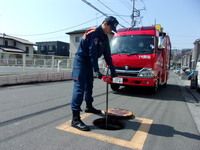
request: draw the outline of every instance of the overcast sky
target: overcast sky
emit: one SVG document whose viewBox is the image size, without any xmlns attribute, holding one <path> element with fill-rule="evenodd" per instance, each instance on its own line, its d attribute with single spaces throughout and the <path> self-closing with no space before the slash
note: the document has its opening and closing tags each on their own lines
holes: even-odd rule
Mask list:
<svg viewBox="0 0 200 150">
<path fill-rule="evenodd" d="M 92 26 L 100 25 L 105 18 L 102 14 L 98 12 L 86 4 L 81 0 L 0 0 L 0 33 L 3 33 L 26 39 L 32 42 L 49 41 L 57 41 L 69 42 L 69 36 L 64 33 Z M 190 48 L 194 48 L 193 42 L 200 37 L 200 0 L 136 0 L 135 5 L 136 9 L 142 9 L 140 12 L 141 17 L 137 19 L 137 26 L 148 26 L 156 23 L 161 24 L 166 32 L 171 36 L 172 48 L 179 49 Z M 131 0 L 86 0 L 89 2 L 100 10 L 109 15 L 115 16 L 124 27 L 131 27 L 131 18 L 133 3 Z M 118 28 L 122 28 L 120 25 Z"/>
</svg>

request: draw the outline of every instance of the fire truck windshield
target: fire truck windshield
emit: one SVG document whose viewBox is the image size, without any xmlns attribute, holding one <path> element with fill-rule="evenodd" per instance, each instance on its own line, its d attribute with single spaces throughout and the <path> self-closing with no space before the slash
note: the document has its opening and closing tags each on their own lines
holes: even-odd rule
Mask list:
<svg viewBox="0 0 200 150">
<path fill-rule="evenodd" d="M 124 36 L 120 36 L 114 37 L 111 43 L 111 54 L 122 54 L 129 55 L 146 54 L 150 54 L 154 53 L 155 46 L 154 45 L 154 36 L 150 35 L 128 35 Z"/>
</svg>

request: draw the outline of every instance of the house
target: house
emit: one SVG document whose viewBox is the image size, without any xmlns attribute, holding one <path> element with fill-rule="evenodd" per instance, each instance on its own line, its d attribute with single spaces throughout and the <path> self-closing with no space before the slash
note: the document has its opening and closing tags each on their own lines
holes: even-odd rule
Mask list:
<svg viewBox="0 0 200 150">
<path fill-rule="evenodd" d="M 192 58 L 192 49 L 182 49 L 182 58 L 181 56 L 182 62 L 181 63 L 183 71 L 185 69 L 191 69 L 192 65 L 192 60 L 191 62 Z"/>
<path fill-rule="evenodd" d="M 193 44 L 194 44 L 194 49 L 192 55 L 192 69 L 196 69 L 196 65 L 198 60 L 200 57 L 200 38 L 198 39 L 196 39 Z"/>
<path fill-rule="evenodd" d="M 67 43 L 59 41 L 48 41 L 44 42 L 36 42 L 38 49 L 38 54 L 52 55 L 63 56 L 69 56 L 69 43 Z"/>
<path fill-rule="evenodd" d="M 1 34 L 0 32 L 0 52 L 4 52 L 21 53 L 27 53 L 31 55 L 33 54 L 33 49 L 34 49 L 33 47 L 35 44 L 31 42 L 30 42 L 27 40 L 11 36 L 5 34 Z"/>
<path fill-rule="evenodd" d="M 69 35 L 70 35 L 70 46 L 69 50 L 70 52 L 70 57 L 74 57 L 80 43 L 82 37 L 87 30 L 88 29 L 90 28 L 91 27 L 82 29 L 69 32 L 65 33 Z M 109 39 L 110 40 L 111 40 L 114 34 L 113 31 L 112 33 L 108 35 Z"/>
<path fill-rule="evenodd" d="M 178 49 L 172 49 L 171 52 L 171 64 L 169 65 L 173 66 L 173 69 L 177 68 L 181 68 L 181 61 L 182 55 L 182 51 Z"/>
</svg>

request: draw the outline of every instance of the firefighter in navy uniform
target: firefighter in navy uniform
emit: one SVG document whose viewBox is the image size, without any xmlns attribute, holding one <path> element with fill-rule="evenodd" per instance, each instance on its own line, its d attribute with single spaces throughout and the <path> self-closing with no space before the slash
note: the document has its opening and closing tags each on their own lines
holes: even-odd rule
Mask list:
<svg viewBox="0 0 200 150">
<path fill-rule="evenodd" d="M 83 96 L 85 99 L 86 103 L 86 107 L 85 112 L 98 114 L 102 112 L 101 111 L 94 108 L 92 104 L 93 102 L 92 91 L 93 93 L 93 69 L 99 79 L 103 76 L 99 70 L 98 63 L 98 58 L 102 56 L 103 55 L 111 71 L 111 76 L 116 76 L 115 68 L 114 67 L 112 61 L 110 49 L 109 40 L 107 34 L 111 33 L 112 31 L 116 32 L 116 27 L 118 24 L 118 22 L 115 17 L 109 16 L 103 22 L 99 27 L 94 27 L 90 29 L 87 30 L 83 36 L 78 49 L 75 55 L 72 77 L 74 81 L 73 93 L 71 105 L 72 113 L 72 120 L 71 125 L 74 127 L 83 131 L 90 131 L 90 128 L 82 122 L 80 117 L 81 105 L 83 101 Z"/>
</svg>

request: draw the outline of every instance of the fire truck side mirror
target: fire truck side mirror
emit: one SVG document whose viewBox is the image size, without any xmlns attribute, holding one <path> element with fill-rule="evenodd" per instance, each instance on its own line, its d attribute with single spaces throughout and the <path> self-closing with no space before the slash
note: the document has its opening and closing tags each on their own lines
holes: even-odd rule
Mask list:
<svg viewBox="0 0 200 150">
<path fill-rule="evenodd" d="M 159 34 L 158 43 L 158 49 L 165 49 L 166 47 L 166 33 L 163 33 L 163 32 Z"/>
<path fill-rule="evenodd" d="M 158 49 L 165 49 L 166 47 L 166 38 L 164 37 L 159 37 L 158 42 Z"/>
</svg>

